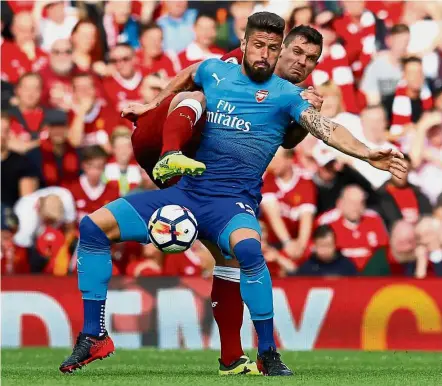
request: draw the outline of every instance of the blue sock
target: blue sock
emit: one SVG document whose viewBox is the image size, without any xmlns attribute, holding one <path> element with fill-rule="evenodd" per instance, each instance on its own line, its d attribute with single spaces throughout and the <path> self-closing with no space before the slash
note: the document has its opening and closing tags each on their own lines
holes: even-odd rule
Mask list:
<svg viewBox="0 0 442 386">
<path fill-rule="evenodd" d="M 104 331 L 104 309 L 107 293 L 108 283 L 112 275 L 111 244 L 105 233 L 87 216 L 82 219 L 79 226 L 80 234 L 80 239 L 77 253 L 78 257 L 77 261 L 78 281 L 84 304 L 84 321 L 83 332 L 92 335 L 97 336 Z"/>
<path fill-rule="evenodd" d="M 95 336 L 99 336 L 105 333 L 105 304 L 106 300 L 91 300 L 83 299 L 84 315 L 84 321 L 83 328 L 82 332 L 89 335 Z"/>
<path fill-rule="evenodd" d="M 255 239 L 246 239 L 236 244 L 233 250 L 235 256 L 239 262 L 241 271 L 240 278 L 240 285 L 241 295 L 250 312 L 251 318 L 253 320 L 258 337 L 258 352 L 268 351 L 269 347 L 277 348 L 273 336 L 273 308 L 272 285 L 271 278 L 261 250 L 261 245 L 259 241 Z"/>
<path fill-rule="evenodd" d="M 273 318 L 269 319 L 263 320 L 253 320 L 253 323 L 258 336 L 258 353 L 261 354 L 266 351 L 268 351 L 270 347 L 274 348 L 276 351 L 276 345 L 274 339 L 273 330 L 274 332 L 273 325 Z"/>
</svg>

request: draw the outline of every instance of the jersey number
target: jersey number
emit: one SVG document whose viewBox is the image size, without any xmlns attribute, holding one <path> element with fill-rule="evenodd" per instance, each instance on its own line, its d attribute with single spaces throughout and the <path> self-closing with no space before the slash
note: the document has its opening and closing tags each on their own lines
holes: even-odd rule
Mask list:
<svg viewBox="0 0 442 386">
<path fill-rule="evenodd" d="M 255 217 L 255 214 L 251 206 L 247 204 L 245 204 L 241 202 L 236 202 L 236 206 L 237 205 L 242 209 L 249 213 Z"/>
</svg>

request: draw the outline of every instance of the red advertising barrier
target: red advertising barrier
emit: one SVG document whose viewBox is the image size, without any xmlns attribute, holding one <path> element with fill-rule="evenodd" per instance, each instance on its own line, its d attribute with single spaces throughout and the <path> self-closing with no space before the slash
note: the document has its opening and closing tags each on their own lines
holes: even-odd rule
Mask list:
<svg viewBox="0 0 442 386">
<path fill-rule="evenodd" d="M 363 279 L 319 279 L 291 278 L 274 280 L 275 328 L 279 345 L 284 349 L 303 350 L 326 348 L 377 350 L 391 349 L 400 350 L 442 350 L 442 281 L 438 279 L 417 280 Z M 150 278 L 138 279 L 114 278 L 111 283 L 107 304 L 107 326 L 117 346 L 128 348 L 137 348 L 143 346 L 155 346 L 161 348 L 219 348 L 219 337 L 212 317 L 210 297 L 211 280 L 188 278 Z M 37 276 L 2 277 L 2 346 L 15 347 L 38 345 L 48 345 L 54 347 L 65 347 L 71 345 L 82 325 L 82 304 L 80 294 L 77 289 L 77 279 L 73 277 L 62 278 Z M 248 312 L 245 310 L 242 334 L 243 345 L 247 350 L 255 345 L 256 341 Z"/>
</svg>

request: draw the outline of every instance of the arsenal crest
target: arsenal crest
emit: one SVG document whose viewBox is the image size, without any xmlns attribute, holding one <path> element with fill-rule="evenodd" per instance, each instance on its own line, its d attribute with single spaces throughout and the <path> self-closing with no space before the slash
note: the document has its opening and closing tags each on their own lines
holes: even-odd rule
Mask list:
<svg viewBox="0 0 442 386">
<path fill-rule="evenodd" d="M 270 93 L 266 90 L 258 90 L 255 94 L 255 98 L 258 103 L 260 103 L 264 101 L 267 97 L 269 94 Z"/>
</svg>

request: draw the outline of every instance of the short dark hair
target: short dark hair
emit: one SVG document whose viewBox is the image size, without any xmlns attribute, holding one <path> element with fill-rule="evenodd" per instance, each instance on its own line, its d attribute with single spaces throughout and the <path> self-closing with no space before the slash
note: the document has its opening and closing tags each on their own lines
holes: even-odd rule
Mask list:
<svg viewBox="0 0 442 386">
<path fill-rule="evenodd" d="M 307 42 L 315 45 L 319 46 L 322 54 L 323 38 L 321 33 L 314 28 L 306 25 L 300 25 L 291 29 L 286 36 L 283 43 L 287 48 L 297 36 L 301 36 L 305 38 Z"/>
<path fill-rule="evenodd" d="M 115 46 L 111 48 L 112 51 L 117 48 L 120 47 L 124 47 L 130 49 L 131 51 L 135 51 L 133 47 L 128 43 L 122 42 L 118 42 L 120 43 L 115 44 Z"/>
<path fill-rule="evenodd" d="M 392 26 L 389 32 L 390 35 L 393 35 L 403 33 L 409 33 L 410 31 L 409 27 L 405 24 L 396 24 Z"/>
<path fill-rule="evenodd" d="M 106 152 L 101 146 L 97 145 L 93 145 L 84 148 L 81 153 L 81 158 L 82 162 L 87 162 L 96 159 L 103 158 L 107 159 L 108 158 L 108 154 Z"/>
<path fill-rule="evenodd" d="M 285 27 L 285 23 L 284 19 L 277 15 L 273 13 L 269 12 L 258 12 L 250 16 L 249 16 L 245 32 L 245 39 L 248 39 L 252 33 L 256 30 L 269 32 L 270 33 L 274 33 L 278 35 L 283 36 Z"/>
<path fill-rule="evenodd" d="M 154 29 L 158 29 L 162 31 L 162 29 L 159 24 L 158 24 L 155 22 L 149 22 L 151 23 L 143 24 L 141 25 L 140 30 L 139 36 L 141 37 L 144 33 L 150 30 Z"/>
<path fill-rule="evenodd" d="M 335 233 L 332 227 L 328 225 L 319 225 L 314 231 L 312 236 L 314 241 L 315 240 L 324 238 L 327 236 L 331 234 L 335 239 Z"/>
<path fill-rule="evenodd" d="M 405 58 L 404 58 L 401 60 L 402 68 L 405 68 L 406 65 L 410 63 L 418 63 L 422 64 L 422 59 L 416 56 L 410 56 Z"/>
<path fill-rule="evenodd" d="M 205 12 L 199 12 L 195 20 L 194 24 L 196 24 L 200 18 L 208 18 L 212 20 L 216 23 L 216 17 L 212 14 Z"/>
</svg>

